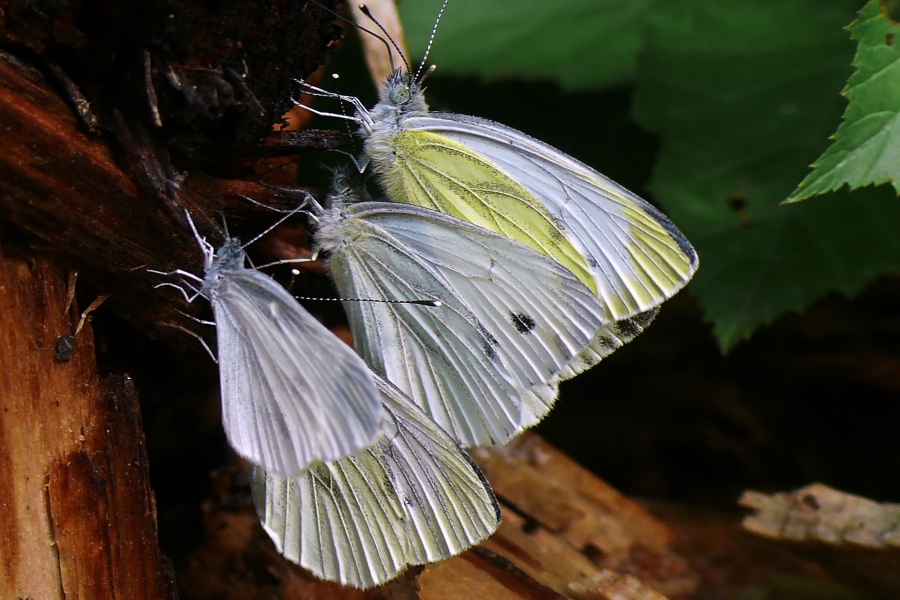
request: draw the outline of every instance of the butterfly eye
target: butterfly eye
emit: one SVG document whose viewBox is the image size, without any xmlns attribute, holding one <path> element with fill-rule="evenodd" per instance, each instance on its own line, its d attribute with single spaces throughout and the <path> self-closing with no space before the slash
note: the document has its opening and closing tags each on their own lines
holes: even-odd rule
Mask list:
<svg viewBox="0 0 900 600">
<path fill-rule="evenodd" d="M 400 86 L 392 89 L 389 94 L 389 100 L 392 104 L 397 105 L 403 104 L 407 102 L 410 98 L 410 92 L 408 86 Z"/>
</svg>

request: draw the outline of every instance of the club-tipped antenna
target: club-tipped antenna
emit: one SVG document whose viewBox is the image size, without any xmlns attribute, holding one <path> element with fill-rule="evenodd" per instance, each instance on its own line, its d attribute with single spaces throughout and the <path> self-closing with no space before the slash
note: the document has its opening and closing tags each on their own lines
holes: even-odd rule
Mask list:
<svg viewBox="0 0 900 600">
<path fill-rule="evenodd" d="M 366 299 L 364 298 L 340 298 L 318 297 L 294 296 L 296 300 L 319 301 L 330 301 L 370 303 L 403 304 L 407 304 L 431 307 L 443 307 L 443 302 L 439 300 L 429 299 L 407 300 Z"/>
<path fill-rule="evenodd" d="M 376 39 L 380 41 L 385 47 L 387 51 L 392 71 L 395 70 L 395 66 L 392 50 L 390 46 L 386 40 L 382 37 L 376 33 L 362 26 L 332 10 L 315 1 L 316 0 L 309 0 L 314 4 L 323 10 L 331 14 L 340 20 L 372 36 Z M 360 5 L 361 10 L 364 5 Z M 380 23 L 379 26 L 380 29 Z M 399 53 L 399 47 L 398 50 Z M 401 55 L 402 58 L 402 52 Z"/>
<path fill-rule="evenodd" d="M 434 73 L 438 66 L 432 63 L 425 71 L 417 81 L 417 85 L 421 86 L 424 81 L 432 74 Z"/>
<path fill-rule="evenodd" d="M 450 0 L 444 0 L 435 22 L 422 60 L 417 70 L 413 81 L 420 84 L 429 73 L 428 73 L 419 80 L 419 77 L 431 51 L 436 34 L 436 32 L 446 8 Z"/>
<path fill-rule="evenodd" d="M 354 137 L 353 136 L 353 131 L 350 130 L 349 120 L 345 119 L 344 124 L 346 128 L 346 131 L 351 140 L 351 144 L 353 144 Z M 332 78 L 335 82 L 335 84 L 339 91 L 340 85 L 340 75 L 337 73 L 332 73 Z M 347 116 L 344 104 L 340 102 L 341 113 Z M 393 62 L 391 66 L 393 72 Z"/>
<path fill-rule="evenodd" d="M 391 45 L 396 49 L 406 68 L 407 73 L 411 72 L 410 64 L 397 43 L 382 24 L 372 15 L 368 7 L 364 3 L 360 3 L 358 7 L 361 12 L 372 21 L 390 42 Z M 396 70 L 394 66 L 392 55 L 389 48 L 389 56 L 391 59 L 391 66 L 392 72 Z"/>
</svg>

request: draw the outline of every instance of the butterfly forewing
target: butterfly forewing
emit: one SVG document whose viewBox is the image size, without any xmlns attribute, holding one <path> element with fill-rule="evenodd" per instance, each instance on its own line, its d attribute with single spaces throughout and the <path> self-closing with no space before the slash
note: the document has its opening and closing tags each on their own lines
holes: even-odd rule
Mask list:
<svg viewBox="0 0 900 600">
<path fill-rule="evenodd" d="M 230 442 L 238 453 L 274 472 L 285 475 L 294 474 L 312 462 L 333 460 L 350 454 L 373 443 L 382 429 L 382 412 L 369 369 L 358 355 L 324 327 L 271 278 L 250 268 L 227 272 L 210 296 L 217 327 L 224 428 Z"/>
</svg>

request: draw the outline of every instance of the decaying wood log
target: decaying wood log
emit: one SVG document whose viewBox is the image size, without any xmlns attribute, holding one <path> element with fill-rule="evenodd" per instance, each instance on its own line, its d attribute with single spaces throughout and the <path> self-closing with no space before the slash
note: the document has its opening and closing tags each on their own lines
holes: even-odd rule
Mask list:
<svg viewBox="0 0 900 600">
<path fill-rule="evenodd" d="M 866 498 L 842 492 L 821 484 L 814 484 L 792 492 L 769 495 L 753 491 L 746 491 L 739 501 L 740 505 L 756 511 L 744 519 L 743 526 L 749 531 L 772 540 L 789 543 L 799 553 L 816 561 L 837 579 L 886 598 L 900 597 L 900 504 L 878 503 Z"/>
<path fill-rule="evenodd" d="M 23 258 L 5 255 L 0 251 L 0 474 L 0 598 L 162 600 L 176 597 L 171 566 L 158 550 L 155 506 L 150 484 L 137 395 L 127 378 L 98 379 L 92 336 L 88 325 L 72 340 L 76 323 L 70 320 L 68 276 L 46 257 Z M 58 340 L 76 344 L 61 351 Z"/>
<path fill-rule="evenodd" d="M 303 76 L 318 65 L 336 32 L 327 11 L 290 1 L 255 15 L 256 20 L 275 20 L 264 32 L 286 31 L 301 50 L 272 65 L 290 72 L 266 70 L 267 76 L 247 79 L 257 88 L 242 87 L 246 75 L 204 64 L 179 64 L 169 57 L 144 52 L 144 66 L 131 53 L 97 52 L 104 43 L 133 40 L 117 25 L 92 31 L 105 39 L 92 46 L 77 27 L 99 23 L 65 10 L 111 10 L 104 15 L 120 26 L 154 3 L 157 13 L 173 3 L 147 1 L 126 16 L 117 2 L 78 4 L 0 2 L 0 234 L 14 257 L 0 260 L 0 553 L 0 598 L 164 599 L 177 597 L 173 570 L 157 546 L 155 505 L 149 485 L 137 397 L 127 378 L 98 379 L 89 326 L 76 336 L 66 308 L 71 301 L 64 264 L 78 270 L 80 292 L 109 294 L 108 306 L 148 335 L 173 337 L 156 323 L 193 324 L 171 308 L 179 299 L 153 289 L 160 280 L 146 268 L 201 270 L 200 255 L 180 215 L 182 203 L 193 211 L 234 217 L 239 230 L 255 213 L 271 224 L 272 213 L 245 200 L 244 195 L 271 206 L 295 208 L 307 191 L 258 182 L 216 178 L 183 160 L 178 167 L 169 158 L 169 146 L 203 161 L 202 149 L 225 149 L 217 158 L 239 156 L 280 117 L 279 105 L 289 105 L 294 76 Z M 161 77 L 171 82 L 210 81 L 218 90 L 228 78 L 240 93 L 228 98 L 223 122 L 187 122 L 204 112 L 204 102 L 225 96 L 198 96 L 196 88 L 146 85 Z M 177 36 L 193 50 L 218 45 L 204 60 L 225 55 L 229 40 L 214 30 L 186 26 L 187 18 L 177 23 Z M 228 9 L 224 31 L 250 31 L 241 14 L 250 3 L 197 3 L 192 19 L 205 10 Z M 278 138 L 262 153 L 300 152 L 315 134 Z M 250 64 L 280 47 L 257 38 L 244 54 Z M 231 132 L 229 143 L 197 137 L 203 131 Z M 227 161 L 217 174 L 238 175 L 241 165 Z M 201 229 L 215 242 L 219 233 L 198 218 Z M 340 136 L 327 136 L 317 147 L 331 147 Z M 116 64 L 91 64 L 91 58 L 119 60 Z M 260 114 L 258 99 L 271 100 Z M 138 90 L 138 105 L 128 103 Z M 145 34 L 150 24 L 137 23 Z"/>
<path fill-rule="evenodd" d="M 177 323 L 189 328 L 194 325 L 172 308 L 190 312 L 197 310 L 179 303 L 179 297 L 153 289 L 162 279 L 146 269 L 172 270 L 177 267 L 202 274 L 201 256 L 185 225 L 162 202 L 133 181 L 123 170 L 104 140 L 81 133 L 76 117 L 39 71 L 0 51 L 0 134 L 4 143 L 0 156 L 0 216 L 40 239 L 42 243 L 72 256 L 80 269 L 89 275 L 81 277 L 96 293 L 111 292 L 109 305 L 144 331 L 160 337 L 172 334 L 156 327 L 158 322 Z M 221 213 L 236 220 L 237 226 L 251 224 L 258 229 L 271 222 L 272 212 L 246 201 L 246 196 L 278 209 L 295 208 L 309 190 L 275 187 L 257 181 L 216 179 L 194 169 L 183 173 L 177 190 L 185 205 L 213 215 Z M 201 214 L 197 219 L 198 226 L 215 241 L 220 232 L 209 229 Z"/>
<path fill-rule="evenodd" d="M 507 516 L 499 534 L 489 539 L 484 545 L 504 556 L 543 583 L 565 594 L 574 596 L 573 589 L 591 588 L 592 583 L 609 580 L 604 570 L 632 574 L 671 598 L 685 597 L 697 588 L 699 580 L 686 561 L 671 549 L 671 531 L 636 503 L 621 494 L 536 435 L 526 432 L 502 448 L 476 450 L 473 454 L 497 494 L 516 514 Z M 577 597 L 604 597 L 584 595 Z"/>
</svg>

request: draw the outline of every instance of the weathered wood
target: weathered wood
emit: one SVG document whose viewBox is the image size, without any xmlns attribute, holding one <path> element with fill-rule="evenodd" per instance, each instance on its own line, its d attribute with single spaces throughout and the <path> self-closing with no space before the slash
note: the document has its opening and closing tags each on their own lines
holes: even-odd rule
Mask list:
<svg viewBox="0 0 900 600">
<path fill-rule="evenodd" d="M 570 583 L 584 584 L 596 578 L 604 570 L 636 574 L 644 581 L 667 596 L 682 597 L 699 587 L 699 579 L 686 560 L 671 548 L 672 532 L 636 503 L 614 489 L 536 435 L 526 432 L 502 448 L 475 450 L 473 456 L 488 478 L 496 493 L 520 515 L 525 515 L 527 520 L 516 523 L 519 529 L 528 532 L 525 537 L 505 526 L 512 518 L 508 514 L 501 531 L 486 543 L 539 580 L 563 593 L 571 593 Z"/>
<path fill-rule="evenodd" d="M 869 499 L 839 491 L 821 484 L 814 484 L 792 492 L 769 495 L 754 491 L 746 491 L 739 501 L 740 505 L 756 511 L 744 519 L 743 525 L 746 530 L 777 542 L 786 543 L 798 553 L 816 561 L 838 580 L 886 598 L 896 598 L 900 593 L 900 504 L 890 503 L 881 504 Z"/>
<path fill-rule="evenodd" d="M 40 245 L 48 245 L 72 257 L 82 272 L 82 282 L 98 293 L 110 293 L 109 306 L 150 335 L 172 335 L 171 331 L 157 329 L 157 322 L 173 322 L 191 328 L 194 324 L 173 310 L 173 303 L 181 310 L 195 313 L 198 309 L 179 304 L 179 295 L 155 290 L 153 286 L 164 280 L 146 269 L 169 270 L 179 268 L 202 274 L 202 257 L 188 230 L 163 200 L 145 191 L 152 183 L 138 187 L 102 139 L 80 132 L 78 120 L 39 71 L 0 51 L 0 133 L 4 143 L 0 153 L 0 216 L 40 239 Z M 196 170 L 180 172 L 176 193 L 188 205 L 216 218 L 221 212 L 252 233 L 271 223 L 275 213 L 246 200 L 246 196 L 278 209 L 295 209 L 310 190 L 282 188 L 255 181 L 218 179 Z M 197 212 L 198 227 L 215 242 L 219 233 Z M 134 173 L 139 180 L 153 179 L 156 170 L 148 164 L 146 172 Z M 164 188 L 174 182 L 164 179 L 158 184 Z"/>
<path fill-rule="evenodd" d="M 151 491 L 137 396 L 127 378 L 100 379 L 97 374 L 90 326 L 82 328 L 69 361 L 57 360 L 57 339 L 73 333 L 75 325 L 68 311 L 67 275 L 45 257 L 23 259 L 0 254 L 0 478 L 0 594 L 1 598 L 162 600 L 176 597 L 170 564 L 158 549 L 154 498 Z"/>
</svg>

